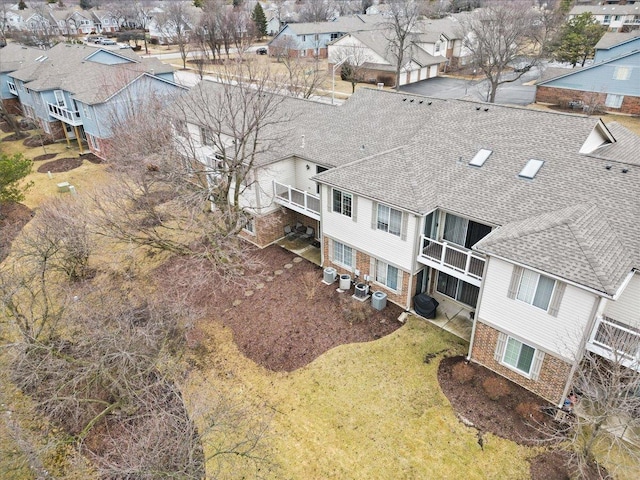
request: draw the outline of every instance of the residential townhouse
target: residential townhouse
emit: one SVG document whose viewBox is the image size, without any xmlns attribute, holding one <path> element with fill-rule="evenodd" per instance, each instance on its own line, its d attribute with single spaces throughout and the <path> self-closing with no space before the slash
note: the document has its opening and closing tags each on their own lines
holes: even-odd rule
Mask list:
<svg viewBox="0 0 640 480">
<path fill-rule="evenodd" d="M 630 3 L 622 5 L 615 4 L 595 5 L 577 5 L 573 7 L 569 13 L 569 19 L 573 18 L 586 12 L 590 12 L 600 24 L 607 26 L 609 31 L 614 32 L 623 32 L 640 28 L 640 3 Z"/>
<path fill-rule="evenodd" d="M 595 56 L 592 64 L 580 69 L 557 69 L 556 74 L 537 82 L 536 95 L 536 102 L 559 105 L 563 107 L 572 106 L 582 107 L 590 111 L 598 109 L 635 115 L 640 115 L 640 30 L 623 33 L 606 32 L 595 48 Z"/>
<path fill-rule="evenodd" d="M 174 83 L 173 68 L 154 58 L 143 59 L 129 49 L 111 50 L 85 45 L 59 44 L 48 50 L 42 51 L 34 58 L 33 50 L 13 45 L 6 46 L 0 59 L 0 71 L 5 84 L 2 88 L 4 101 L 19 106 L 24 115 L 36 121 L 43 130 L 57 140 L 64 139 L 69 143 L 76 141 L 82 152 L 85 141 L 91 152 L 102 158 L 107 158 L 112 123 L 115 117 L 121 117 L 124 111 L 153 97 L 166 98 L 182 93 L 186 89 Z M 4 56 L 5 51 L 11 52 L 11 56 Z"/>
<path fill-rule="evenodd" d="M 339 108 L 290 98 L 282 99 L 281 111 L 292 119 L 254 166 L 255 188 L 245 191 L 245 209 L 255 216 L 242 235 L 259 245 L 267 245 L 283 236 L 285 226 L 297 223 L 313 226 L 321 247 L 322 264 L 386 294 L 388 299 L 410 310 L 414 295 L 425 292 L 466 312 L 473 327 L 468 357 L 551 401 L 561 403 L 569 391 L 572 372 L 586 349 L 608 358 L 620 352 L 629 368 L 637 368 L 640 352 L 640 249 L 638 195 L 640 184 L 640 138 L 617 124 L 607 126 L 596 118 L 456 100 L 443 100 L 362 88 Z M 217 145 L 204 146 L 203 127 L 190 118 L 189 133 L 194 141 L 203 143 L 201 153 L 215 157 Z M 215 90 L 221 86 L 205 81 L 198 88 Z M 274 138 L 272 130 L 263 138 Z"/>
</svg>

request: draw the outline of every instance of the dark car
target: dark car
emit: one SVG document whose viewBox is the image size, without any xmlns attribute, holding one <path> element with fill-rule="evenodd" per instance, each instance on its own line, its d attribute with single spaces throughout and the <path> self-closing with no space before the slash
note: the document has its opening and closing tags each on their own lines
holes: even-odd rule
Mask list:
<svg viewBox="0 0 640 480">
<path fill-rule="evenodd" d="M 256 53 L 259 55 L 267 55 L 268 53 L 268 51 L 266 47 L 261 47 L 256 50 Z"/>
<path fill-rule="evenodd" d="M 525 64 L 525 65 L 516 66 L 514 69 L 514 72 L 519 72 L 517 73 L 525 72 L 525 73 L 529 71 L 532 67 L 533 66 L 529 64 Z"/>
</svg>

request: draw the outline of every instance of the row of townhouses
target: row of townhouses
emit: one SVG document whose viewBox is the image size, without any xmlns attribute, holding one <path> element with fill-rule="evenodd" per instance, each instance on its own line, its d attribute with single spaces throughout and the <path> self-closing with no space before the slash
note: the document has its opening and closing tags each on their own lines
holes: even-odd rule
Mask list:
<svg viewBox="0 0 640 480">
<path fill-rule="evenodd" d="M 321 264 L 368 285 L 405 309 L 412 309 L 414 296 L 424 292 L 465 312 L 473 326 L 469 357 L 551 401 L 560 403 L 571 387 L 572 372 L 587 349 L 607 358 L 620 354 L 629 368 L 638 368 L 640 337 L 640 240 L 638 233 L 640 177 L 640 137 L 614 122 L 606 125 L 597 118 L 456 100 L 444 100 L 371 89 L 359 89 L 344 105 L 336 106 L 280 96 L 271 122 L 259 133 L 256 162 L 241 201 L 252 218 L 241 235 L 258 246 L 270 245 L 285 235 L 287 226 L 304 225 L 321 249 Z M 217 110 L 211 103 L 231 87 L 205 80 L 188 92 L 173 82 L 173 71 L 156 60 L 142 59 L 129 50 L 108 51 L 99 47 L 60 44 L 46 51 L 9 44 L 0 56 L 0 92 L 5 105 L 19 109 L 56 137 L 87 144 L 92 151 L 107 160 L 111 118 L 120 106 L 152 94 L 172 99 L 181 92 L 188 105 Z M 224 148 L 241 148 L 231 132 L 221 138 L 211 134 L 211 126 L 194 115 L 176 133 L 195 145 L 200 161 L 212 167 L 225 164 Z"/>
<path fill-rule="evenodd" d="M 616 32 L 621 32 L 640 29 L 640 2 L 630 1 L 625 4 L 619 4 L 615 2 L 600 2 L 596 5 L 575 5 L 569 13 L 569 19 L 573 18 L 581 14 L 588 12 L 592 14 L 597 22 L 607 27 L 609 31 Z"/>
<path fill-rule="evenodd" d="M 412 309 L 414 296 L 423 292 L 464 309 L 473 325 L 469 357 L 551 401 L 561 403 L 571 387 L 572 372 L 586 350 L 611 358 L 617 352 L 629 368 L 638 368 L 640 328 L 640 237 L 638 233 L 640 173 L 640 137 L 615 123 L 607 125 L 597 118 L 456 100 L 442 100 L 372 89 L 360 89 L 341 107 L 284 97 L 278 108 L 287 125 L 274 124 L 264 130 L 261 148 L 252 173 L 252 186 L 243 192 L 245 209 L 253 215 L 242 236 L 262 247 L 280 239 L 293 224 L 309 227 L 321 249 L 321 263 L 387 294 L 387 298 L 406 309 Z M 225 160 L 220 151 L 233 146 L 231 135 L 225 145 L 217 145 L 207 133 L 209 125 L 199 123 L 194 114 L 180 132 L 197 145 L 201 161 L 211 167 Z M 189 105 L 214 102 L 222 86 L 205 80 L 186 95 Z"/>
<path fill-rule="evenodd" d="M 186 90 L 174 82 L 173 68 L 154 58 L 142 58 L 129 49 L 109 50 L 95 46 L 60 43 L 47 51 L 11 43 L 0 51 L 0 98 L 9 112 L 21 114 L 35 121 L 40 128 L 54 139 L 77 143 L 82 153 L 86 148 L 102 159 L 107 159 L 113 121 L 134 106 L 153 98 L 170 98 Z"/>
</svg>

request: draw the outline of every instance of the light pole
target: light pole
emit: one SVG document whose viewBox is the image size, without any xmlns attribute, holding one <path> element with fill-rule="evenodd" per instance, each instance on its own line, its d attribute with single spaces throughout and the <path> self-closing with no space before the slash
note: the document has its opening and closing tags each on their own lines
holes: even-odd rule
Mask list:
<svg viewBox="0 0 640 480">
<path fill-rule="evenodd" d="M 353 55 L 349 54 L 344 58 L 337 63 L 333 65 L 332 70 L 332 95 L 331 102 L 332 106 L 334 104 L 335 94 L 335 75 L 336 69 L 346 62 L 349 58 L 353 58 Z"/>
</svg>

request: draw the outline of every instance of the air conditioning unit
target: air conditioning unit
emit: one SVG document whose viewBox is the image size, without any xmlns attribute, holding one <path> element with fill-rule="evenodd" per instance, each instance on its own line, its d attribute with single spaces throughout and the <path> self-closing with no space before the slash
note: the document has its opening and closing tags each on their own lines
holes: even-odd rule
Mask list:
<svg viewBox="0 0 640 480">
<path fill-rule="evenodd" d="M 351 276 L 347 274 L 341 274 L 340 276 L 339 285 L 339 289 L 342 290 L 350 290 L 351 286 Z"/>
<path fill-rule="evenodd" d="M 337 275 L 337 270 L 332 267 L 328 267 L 324 269 L 323 278 L 323 283 L 328 284 L 328 285 L 332 284 L 336 281 Z"/>
<path fill-rule="evenodd" d="M 367 284 L 363 283 L 357 283 L 355 286 L 355 290 L 354 297 L 358 299 L 365 300 L 368 296 L 369 287 Z"/>
<path fill-rule="evenodd" d="M 371 304 L 374 309 L 378 310 L 382 310 L 386 307 L 387 299 L 387 294 L 383 292 L 377 291 L 378 292 L 373 292 L 371 300 Z"/>
</svg>

